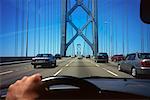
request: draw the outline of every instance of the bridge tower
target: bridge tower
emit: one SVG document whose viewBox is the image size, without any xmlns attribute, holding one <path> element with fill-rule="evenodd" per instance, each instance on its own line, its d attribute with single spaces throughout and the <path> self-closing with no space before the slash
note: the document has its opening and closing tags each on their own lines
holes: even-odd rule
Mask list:
<svg viewBox="0 0 150 100">
<path fill-rule="evenodd" d="M 92 10 L 91 10 L 85 5 L 83 1 L 85 0 L 76 0 L 76 2 L 71 9 L 67 10 L 68 8 L 67 9 L 68 5 L 67 7 L 68 3 L 68 0 L 61 0 L 62 8 L 61 14 L 62 12 L 61 19 L 61 47 L 60 51 L 62 56 L 66 56 L 66 53 L 67 49 L 71 43 L 73 43 L 74 40 L 79 36 L 81 36 L 91 48 L 93 52 L 93 55 L 96 56 L 98 52 L 98 17 L 97 0 L 92 0 Z M 88 14 L 89 18 L 85 24 L 84 23 L 83 27 L 79 28 L 71 21 L 74 19 L 70 20 L 69 17 L 79 6 Z M 68 23 L 76 30 L 76 34 L 69 40 L 70 41 L 66 43 L 67 27 L 67 23 Z M 91 22 L 92 24 L 92 29 L 93 39 L 92 44 L 83 33 L 84 29 L 88 28 L 87 27 Z"/>
</svg>

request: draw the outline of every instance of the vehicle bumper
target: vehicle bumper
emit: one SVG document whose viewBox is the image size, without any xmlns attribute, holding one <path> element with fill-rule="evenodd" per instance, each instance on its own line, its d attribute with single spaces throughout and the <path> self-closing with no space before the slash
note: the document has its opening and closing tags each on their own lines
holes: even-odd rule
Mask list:
<svg viewBox="0 0 150 100">
<path fill-rule="evenodd" d="M 32 65 L 50 65 L 56 63 L 54 62 L 31 62 Z"/>
<path fill-rule="evenodd" d="M 95 59 L 99 62 L 104 62 L 108 61 L 108 59 Z"/>
<path fill-rule="evenodd" d="M 150 68 L 145 69 L 147 68 L 143 69 L 137 69 L 137 73 L 140 75 L 150 75 Z"/>
</svg>

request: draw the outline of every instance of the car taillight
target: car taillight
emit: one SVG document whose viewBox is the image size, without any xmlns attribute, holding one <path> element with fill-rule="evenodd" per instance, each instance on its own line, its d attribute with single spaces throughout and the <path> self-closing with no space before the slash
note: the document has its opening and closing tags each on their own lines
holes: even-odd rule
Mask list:
<svg viewBox="0 0 150 100">
<path fill-rule="evenodd" d="M 150 67 L 150 61 L 141 61 L 141 65 L 144 67 Z"/>
</svg>

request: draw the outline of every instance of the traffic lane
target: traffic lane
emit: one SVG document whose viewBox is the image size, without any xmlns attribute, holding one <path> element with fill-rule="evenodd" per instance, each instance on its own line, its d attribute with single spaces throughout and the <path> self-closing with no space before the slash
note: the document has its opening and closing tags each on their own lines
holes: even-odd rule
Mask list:
<svg viewBox="0 0 150 100">
<path fill-rule="evenodd" d="M 19 67 L 16 67 L 15 71 L 14 69 L 12 73 L 4 74 L 5 75 L 0 75 L 1 84 L 0 87 L 7 86 L 13 83 L 17 80 L 22 78 L 22 77 L 31 75 L 36 73 L 40 73 L 41 74 L 43 78 L 50 76 L 53 76 L 54 74 L 55 73 L 62 67 L 66 65 L 71 59 L 65 59 L 62 61 L 58 62 L 57 67 L 53 68 L 45 68 L 47 67 L 43 68 L 43 67 L 35 69 L 33 67 L 30 63 L 29 66 L 24 65 L 27 67 L 22 67 L 22 69 L 20 70 L 16 69 Z"/>
<path fill-rule="evenodd" d="M 11 70 L 20 68 L 29 66 L 30 64 L 31 66 L 31 60 L 30 62 L 22 63 L 15 64 L 7 65 L 0 66 L 0 73 L 3 72 L 8 71 L 6 70 Z M 63 58 L 61 59 L 57 59 L 57 63 L 60 63 L 66 60 L 72 59 L 70 58 Z"/>
<path fill-rule="evenodd" d="M 100 67 L 98 67 L 93 63 L 92 63 L 86 59 L 80 59 L 82 60 L 76 59 L 71 63 L 70 62 L 69 66 L 65 66 L 62 70 L 61 69 L 57 75 L 64 75 L 68 76 L 83 77 L 89 77 L 93 76 L 108 77 L 117 77 L 112 74 L 108 72 Z"/>
<path fill-rule="evenodd" d="M 88 61 L 94 64 L 98 67 L 100 67 L 108 72 L 112 74 L 115 74 L 113 75 L 119 78 L 135 78 L 133 76 L 129 74 L 124 72 L 118 71 L 117 66 L 110 63 L 97 63 L 91 60 Z"/>
<path fill-rule="evenodd" d="M 16 64 L 3 66 L 0 67 L 0 75 L 8 74 L 13 72 L 22 70 L 31 69 L 32 67 L 31 62 L 27 62 L 29 63 Z M 57 60 L 57 64 L 59 64 L 66 61 L 67 60 L 69 60 L 69 58 L 64 58 L 66 59 L 61 59 Z"/>
</svg>

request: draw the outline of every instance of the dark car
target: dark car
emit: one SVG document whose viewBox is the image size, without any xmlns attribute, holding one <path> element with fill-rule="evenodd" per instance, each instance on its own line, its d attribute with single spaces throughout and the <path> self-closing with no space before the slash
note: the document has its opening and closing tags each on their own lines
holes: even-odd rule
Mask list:
<svg viewBox="0 0 150 100">
<path fill-rule="evenodd" d="M 132 76 L 136 77 L 142 75 L 146 75 L 150 76 L 150 53 L 131 53 L 133 54 L 128 54 L 125 60 L 125 61 L 120 62 L 118 65 L 118 69 L 119 71 L 123 71 L 131 73 Z"/>
<path fill-rule="evenodd" d="M 57 59 L 61 59 L 63 57 L 59 54 L 56 54 L 55 57 Z"/>
<path fill-rule="evenodd" d="M 98 53 L 97 57 L 95 58 L 95 62 L 103 62 L 108 63 L 108 54 L 106 53 Z"/>
<path fill-rule="evenodd" d="M 111 57 L 111 61 L 117 62 L 120 61 L 124 60 L 126 58 L 122 55 L 115 55 Z"/>
<path fill-rule="evenodd" d="M 31 63 L 34 67 L 35 68 L 38 66 L 36 65 L 47 66 L 53 66 L 51 65 L 56 66 L 56 58 L 51 54 L 39 54 L 34 58 L 32 58 L 32 62 Z"/>
<path fill-rule="evenodd" d="M 90 58 L 90 55 L 87 55 L 86 58 Z"/>
</svg>

